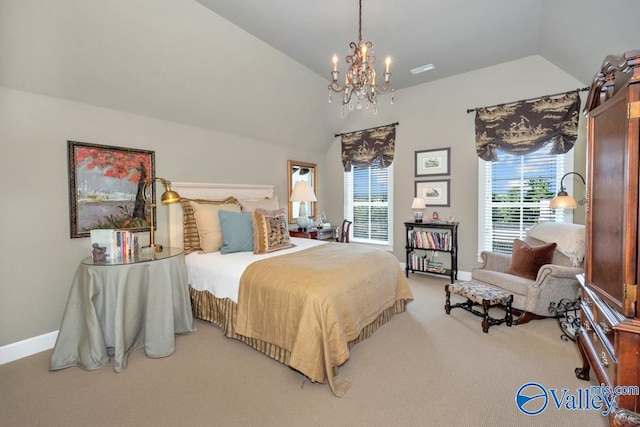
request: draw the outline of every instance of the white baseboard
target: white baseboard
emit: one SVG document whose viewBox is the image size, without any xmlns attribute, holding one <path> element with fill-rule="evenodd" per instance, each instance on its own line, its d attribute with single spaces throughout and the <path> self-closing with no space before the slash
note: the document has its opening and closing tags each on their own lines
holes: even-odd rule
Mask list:
<svg viewBox="0 0 640 427">
<path fill-rule="evenodd" d="M 58 331 L 54 331 L 49 333 L 34 337 L 21 341 L 13 343 L 0 347 L 0 365 L 1 365 L 53 348 L 57 339 Z"/>
</svg>

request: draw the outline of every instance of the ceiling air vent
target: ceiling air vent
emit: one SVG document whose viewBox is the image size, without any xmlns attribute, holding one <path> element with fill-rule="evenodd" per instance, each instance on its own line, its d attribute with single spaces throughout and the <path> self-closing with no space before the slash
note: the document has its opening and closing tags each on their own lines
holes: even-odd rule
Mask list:
<svg viewBox="0 0 640 427">
<path fill-rule="evenodd" d="M 434 69 L 436 67 L 432 64 L 427 64 L 410 70 L 411 73 L 415 75 L 418 74 Z"/>
</svg>

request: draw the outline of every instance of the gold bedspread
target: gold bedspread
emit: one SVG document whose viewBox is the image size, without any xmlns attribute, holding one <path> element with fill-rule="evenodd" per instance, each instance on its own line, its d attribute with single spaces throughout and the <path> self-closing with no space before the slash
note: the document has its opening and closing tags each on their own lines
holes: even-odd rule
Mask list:
<svg viewBox="0 0 640 427">
<path fill-rule="evenodd" d="M 363 329 L 374 322 L 382 312 L 395 306 L 397 301 L 413 299 L 408 283 L 396 258 L 390 253 L 356 245 L 332 243 L 307 249 L 291 254 L 266 259 L 252 263 L 245 271 L 241 278 L 234 333 L 276 345 L 289 353 L 288 365 L 304 374 L 314 382 L 328 382 L 335 395 L 341 396 L 349 389 L 349 384 L 334 377 L 333 368 L 342 365 L 349 357 L 349 343 L 357 338 Z"/>
</svg>

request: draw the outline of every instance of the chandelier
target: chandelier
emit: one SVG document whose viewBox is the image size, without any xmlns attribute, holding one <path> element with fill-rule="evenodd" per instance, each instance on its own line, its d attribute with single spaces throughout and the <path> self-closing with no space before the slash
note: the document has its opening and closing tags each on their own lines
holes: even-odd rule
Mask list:
<svg viewBox="0 0 640 427">
<path fill-rule="evenodd" d="M 391 93 L 391 104 L 393 104 L 393 95 L 394 87 L 390 82 L 390 74 L 389 69 L 391 61 L 390 57 L 386 58 L 385 64 L 384 83 L 382 87 L 376 86 L 376 72 L 374 66 L 377 58 L 370 54 L 373 45 L 370 41 L 362 42 L 362 0 L 359 0 L 359 18 L 358 43 L 352 42 L 348 45 L 353 51 L 353 55 L 347 55 L 345 59 L 347 64 L 350 64 L 345 74 L 345 84 L 341 87 L 338 82 L 339 71 L 337 69 L 338 58 L 334 53 L 333 60 L 332 83 L 328 86 L 329 92 L 329 104 L 332 100 L 332 92 L 343 92 L 343 108 L 348 105 L 349 110 L 361 110 L 373 104 L 373 113 L 377 114 L 377 93 L 385 94 Z M 355 106 L 352 100 L 355 94 Z"/>
</svg>

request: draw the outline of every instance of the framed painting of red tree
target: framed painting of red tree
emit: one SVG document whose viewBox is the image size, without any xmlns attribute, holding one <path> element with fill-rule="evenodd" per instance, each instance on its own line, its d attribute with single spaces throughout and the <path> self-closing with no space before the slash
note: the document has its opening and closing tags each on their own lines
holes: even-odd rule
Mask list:
<svg viewBox="0 0 640 427">
<path fill-rule="evenodd" d="M 70 210 L 70 232 L 71 238 L 89 237 L 91 229 L 125 229 L 136 232 L 149 230 L 149 215 L 142 193 L 145 180 L 155 177 L 155 152 L 153 151 L 94 144 L 72 141 L 68 141 L 69 188 Z M 155 203 L 155 193 L 152 186 L 152 199 Z"/>
</svg>

